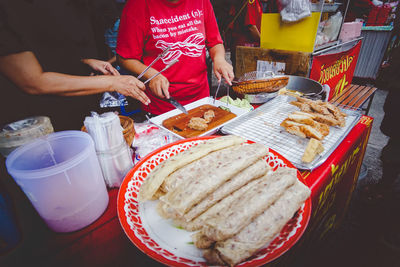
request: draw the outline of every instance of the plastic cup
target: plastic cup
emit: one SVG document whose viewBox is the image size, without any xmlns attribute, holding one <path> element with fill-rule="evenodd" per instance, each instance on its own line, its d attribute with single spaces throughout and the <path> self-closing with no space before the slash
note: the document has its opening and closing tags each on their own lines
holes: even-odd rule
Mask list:
<svg viewBox="0 0 400 267">
<path fill-rule="evenodd" d="M 95 221 L 106 210 L 109 200 L 107 190 L 96 154 L 93 141 L 87 133 L 79 131 L 64 131 L 48 135 L 16 149 L 7 157 L 6 164 L 7 170 L 24 192 L 40 215 L 51 229 L 56 232 L 72 232 L 83 228 Z"/>
<path fill-rule="evenodd" d="M 128 172 L 134 165 L 131 152 L 127 144 L 123 143 L 121 146 L 115 149 L 103 152 L 96 152 L 102 170 L 103 176 L 105 180 L 107 186 L 111 188 L 116 187 L 120 187 L 121 184 L 125 176 Z"/>
</svg>

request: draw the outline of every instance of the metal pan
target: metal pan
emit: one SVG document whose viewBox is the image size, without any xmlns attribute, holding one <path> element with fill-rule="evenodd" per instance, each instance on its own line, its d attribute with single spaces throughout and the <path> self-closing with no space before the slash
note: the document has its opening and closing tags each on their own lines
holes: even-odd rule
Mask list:
<svg viewBox="0 0 400 267">
<path fill-rule="evenodd" d="M 289 75 L 289 81 L 287 85 L 286 86 L 287 89 L 291 90 L 298 91 L 304 94 L 321 94 L 323 91 L 323 85 L 318 82 L 314 80 L 305 77 Z"/>
<path fill-rule="evenodd" d="M 324 91 L 324 86 L 318 82 L 314 80 L 305 77 L 299 76 L 287 75 L 289 78 L 289 82 L 285 87 L 289 90 L 301 92 L 305 96 L 312 98 L 323 98 L 322 94 Z M 272 93 L 246 94 L 244 96 L 250 103 L 257 104 L 264 103 L 274 98 L 278 95 L 278 92 L 274 92 Z"/>
</svg>

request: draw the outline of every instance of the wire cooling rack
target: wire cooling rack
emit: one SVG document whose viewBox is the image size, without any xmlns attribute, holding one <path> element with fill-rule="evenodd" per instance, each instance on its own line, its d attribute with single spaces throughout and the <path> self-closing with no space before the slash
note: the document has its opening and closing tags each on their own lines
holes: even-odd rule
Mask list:
<svg viewBox="0 0 400 267">
<path fill-rule="evenodd" d="M 324 151 L 319 155 L 309 164 L 304 163 L 301 159 L 308 143 L 309 139 L 296 136 L 287 132 L 280 124 L 283 120 L 287 118 L 288 114 L 299 109 L 288 102 L 296 99 L 290 96 L 280 95 L 256 109 L 242 116 L 236 120 L 222 127 L 221 133 L 237 135 L 259 143 L 265 144 L 279 153 L 294 164 L 298 169 L 311 170 L 317 167 L 323 163 L 342 141 L 349 132 L 358 121 L 361 116 L 360 111 L 349 110 L 341 107 L 342 111 L 347 114 L 345 127 L 330 127 L 330 133 L 323 140 Z"/>
</svg>

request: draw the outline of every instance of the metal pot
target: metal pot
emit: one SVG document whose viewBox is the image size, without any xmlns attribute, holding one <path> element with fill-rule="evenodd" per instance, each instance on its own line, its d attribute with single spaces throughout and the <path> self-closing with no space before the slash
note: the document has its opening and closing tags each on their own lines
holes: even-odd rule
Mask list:
<svg viewBox="0 0 400 267">
<path fill-rule="evenodd" d="M 323 91 L 323 85 L 316 81 L 305 77 L 288 75 L 289 77 L 289 81 L 287 85 L 286 86 L 287 89 L 291 90 L 298 91 L 305 94 L 312 94 L 310 93 L 317 94 L 321 94 Z"/>
<path fill-rule="evenodd" d="M 289 82 L 285 87 L 289 90 L 298 91 L 302 93 L 306 96 L 310 96 L 311 97 L 315 96 L 315 98 L 325 98 L 321 95 L 324 91 L 324 86 L 318 82 L 314 80 L 305 77 L 299 76 L 287 75 L 289 78 Z M 251 103 L 255 104 L 259 104 L 264 103 L 274 98 L 278 95 L 278 92 L 271 93 L 247 94 L 243 96 Z"/>
</svg>

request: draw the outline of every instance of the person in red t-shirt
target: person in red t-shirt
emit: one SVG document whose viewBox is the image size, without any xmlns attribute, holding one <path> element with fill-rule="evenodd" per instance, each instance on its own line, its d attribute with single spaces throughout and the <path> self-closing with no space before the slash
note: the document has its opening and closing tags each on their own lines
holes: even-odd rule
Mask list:
<svg viewBox="0 0 400 267">
<path fill-rule="evenodd" d="M 146 111 L 156 115 L 172 110 L 174 107 L 163 99 L 172 96 L 184 105 L 210 95 L 207 77 L 206 56 L 206 46 L 214 65 L 214 73 L 219 81 L 222 77 L 230 84 L 234 77 L 232 66 L 225 59 L 225 52 L 219 32 L 212 6 L 209 0 L 129 0 L 122 13 L 116 51 L 120 65 L 130 71 L 137 74 L 141 73 L 165 48 L 170 47 L 169 51 L 146 72 L 143 78 L 148 79 L 175 59 L 179 61 L 161 74 L 150 81 L 146 92 L 151 101 L 150 105 L 141 107 Z"/>
<path fill-rule="evenodd" d="M 261 21 L 263 10 L 261 0 L 248 0 L 246 6 L 246 8 L 242 10 L 239 6 L 236 5 L 232 6 L 231 11 L 232 16 L 237 15 L 237 12 L 241 12 L 239 16 L 235 22 L 233 26 L 232 33 L 232 40 L 230 49 L 231 51 L 231 59 L 233 66 L 235 66 L 236 60 L 236 47 L 238 46 L 259 47 L 260 43 L 260 39 Z M 242 2 L 239 3 L 242 4 Z"/>
</svg>

